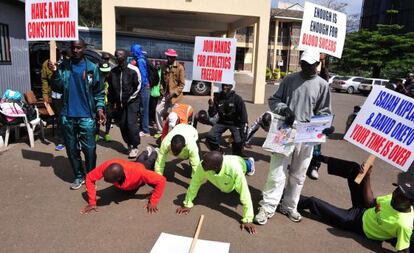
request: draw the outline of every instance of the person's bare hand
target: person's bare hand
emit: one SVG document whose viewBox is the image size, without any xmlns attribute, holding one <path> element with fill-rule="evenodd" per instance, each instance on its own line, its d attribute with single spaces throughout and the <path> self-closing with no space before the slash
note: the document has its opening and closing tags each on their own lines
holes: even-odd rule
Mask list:
<svg viewBox="0 0 414 253">
<path fill-rule="evenodd" d="M 256 228 L 254 224 L 252 223 L 242 223 L 240 226 L 241 230 L 242 230 L 246 229 L 249 234 L 257 234 Z"/>
<path fill-rule="evenodd" d="M 189 208 L 183 207 L 179 207 L 181 208 L 177 208 L 176 213 L 180 215 L 183 214 L 187 215 L 188 214 L 189 214 L 191 209 Z"/>
<path fill-rule="evenodd" d="M 147 204 L 143 207 L 146 208 L 148 213 L 150 213 L 150 214 L 158 212 L 159 208 L 158 210 L 157 206 L 150 203 Z"/>
<path fill-rule="evenodd" d="M 53 72 L 55 72 L 57 69 L 57 63 L 53 63 L 53 62 L 49 60 L 48 63 L 48 68 Z"/>
<path fill-rule="evenodd" d="M 364 173 L 365 162 L 364 162 L 360 165 L 359 172 L 360 173 Z M 371 170 L 373 166 L 371 164 L 370 166 L 367 170 L 365 175 L 368 176 L 371 174 Z"/>
<path fill-rule="evenodd" d="M 106 121 L 106 117 L 103 111 L 104 110 L 98 110 L 99 122 L 101 125 L 104 125 Z"/>
<path fill-rule="evenodd" d="M 208 101 L 209 106 L 213 106 L 214 104 L 213 100 L 210 98 Z"/>
<path fill-rule="evenodd" d="M 96 205 L 88 205 L 86 206 L 85 207 L 81 209 L 80 213 L 83 214 L 87 214 L 93 212 L 91 211 L 98 212 L 98 209 Z"/>
</svg>

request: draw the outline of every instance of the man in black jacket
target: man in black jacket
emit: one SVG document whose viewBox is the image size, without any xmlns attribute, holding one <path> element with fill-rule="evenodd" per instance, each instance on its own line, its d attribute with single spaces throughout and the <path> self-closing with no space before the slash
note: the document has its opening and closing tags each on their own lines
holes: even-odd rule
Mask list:
<svg viewBox="0 0 414 253">
<path fill-rule="evenodd" d="M 129 152 L 129 158 L 136 158 L 138 155 L 138 145 L 140 144 L 139 127 L 138 123 L 140 104 L 140 83 L 136 72 L 127 66 L 127 52 L 122 49 L 117 49 L 115 55 L 118 65 L 111 70 L 108 80 L 109 85 L 108 100 L 116 108 L 121 132 L 123 140 L 127 143 Z"/>
<path fill-rule="evenodd" d="M 242 154 L 243 143 L 246 137 L 248 126 L 248 120 L 247 111 L 243 99 L 232 90 L 233 85 L 227 84 L 222 84 L 222 90 L 218 95 L 214 97 L 214 101 L 210 99 L 209 102 L 209 108 L 208 112 L 210 117 L 214 117 L 218 113 L 218 119 L 217 124 L 214 125 L 208 134 L 207 139 L 207 144 L 210 150 L 219 150 L 219 141 L 221 136 L 226 130 L 230 130 L 233 139 L 232 150 L 233 155 L 237 155 L 241 156 Z"/>
</svg>

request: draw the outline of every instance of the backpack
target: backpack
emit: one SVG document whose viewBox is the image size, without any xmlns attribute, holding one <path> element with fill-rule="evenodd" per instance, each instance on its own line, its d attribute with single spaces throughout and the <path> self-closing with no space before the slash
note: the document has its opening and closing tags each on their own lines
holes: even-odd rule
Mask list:
<svg viewBox="0 0 414 253">
<path fill-rule="evenodd" d="M 151 88 L 158 85 L 158 84 L 160 80 L 157 69 L 152 62 L 147 59 L 147 63 L 148 79 Z"/>
</svg>

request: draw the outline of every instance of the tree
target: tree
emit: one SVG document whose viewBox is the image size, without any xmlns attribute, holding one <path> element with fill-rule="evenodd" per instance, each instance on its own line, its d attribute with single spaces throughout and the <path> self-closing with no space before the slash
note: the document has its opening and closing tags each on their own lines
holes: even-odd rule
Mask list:
<svg viewBox="0 0 414 253">
<path fill-rule="evenodd" d="M 79 25 L 89 27 L 95 27 L 100 28 L 102 25 L 101 7 L 102 1 L 100 0 L 80 0 L 78 1 L 79 5 Z"/>
</svg>

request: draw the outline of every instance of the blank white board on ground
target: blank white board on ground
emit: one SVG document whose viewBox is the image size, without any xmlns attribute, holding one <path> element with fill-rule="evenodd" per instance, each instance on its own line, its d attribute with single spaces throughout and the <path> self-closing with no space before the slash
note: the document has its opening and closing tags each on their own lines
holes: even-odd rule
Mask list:
<svg viewBox="0 0 414 253">
<path fill-rule="evenodd" d="M 188 253 L 193 239 L 192 237 L 188 237 L 180 236 L 175 235 L 166 233 L 161 233 L 161 234 L 155 244 L 150 253 Z M 226 243 L 213 241 L 203 240 L 198 239 L 195 248 L 194 253 L 229 253 L 230 243 Z"/>
</svg>

